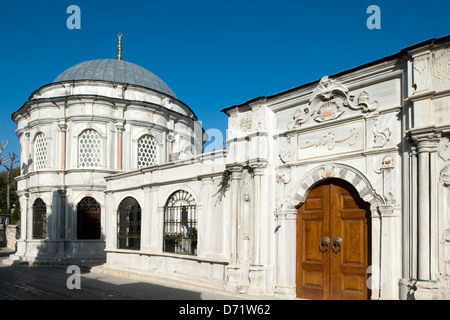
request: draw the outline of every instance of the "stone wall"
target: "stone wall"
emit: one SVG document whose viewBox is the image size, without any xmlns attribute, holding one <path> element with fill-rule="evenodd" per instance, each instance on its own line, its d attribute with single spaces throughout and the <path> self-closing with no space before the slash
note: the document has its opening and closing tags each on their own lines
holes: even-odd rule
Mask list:
<svg viewBox="0 0 450 320">
<path fill-rule="evenodd" d="M 5 235 L 6 241 L 6 245 L 9 249 L 16 250 L 16 242 L 20 235 L 20 226 L 18 225 L 7 225 L 6 228 L 6 237 Z"/>
</svg>

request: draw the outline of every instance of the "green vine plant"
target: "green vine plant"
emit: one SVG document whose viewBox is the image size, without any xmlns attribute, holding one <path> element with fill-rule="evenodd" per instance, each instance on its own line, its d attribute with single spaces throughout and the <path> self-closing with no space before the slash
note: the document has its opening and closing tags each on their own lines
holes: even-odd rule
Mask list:
<svg viewBox="0 0 450 320">
<path fill-rule="evenodd" d="M 230 184 L 231 174 L 229 170 L 224 170 L 223 175 L 222 173 L 222 178 L 219 184 L 218 185 L 219 189 L 218 190 L 212 197 L 216 196 L 217 195 L 218 197 L 215 205 L 217 205 L 222 199 L 222 197 L 225 197 L 226 192 L 229 190 L 230 186 Z"/>
</svg>

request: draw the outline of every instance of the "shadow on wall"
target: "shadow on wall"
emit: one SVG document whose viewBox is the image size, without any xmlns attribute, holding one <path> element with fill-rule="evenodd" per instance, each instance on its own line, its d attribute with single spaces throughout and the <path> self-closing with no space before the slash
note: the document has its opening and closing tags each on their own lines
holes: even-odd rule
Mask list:
<svg viewBox="0 0 450 320">
<path fill-rule="evenodd" d="M 66 194 L 65 190 L 54 190 L 51 196 L 51 201 L 46 197 L 37 197 L 30 206 L 32 219 L 30 229 L 31 227 L 32 239 L 27 241 L 26 246 L 27 254 L 33 257 L 33 261 L 27 262 L 23 262 L 29 264 L 50 263 L 65 264 L 83 264 L 88 266 L 100 265 L 106 263 L 105 240 L 105 235 L 101 231 L 100 225 L 102 210 L 100 205 L 98 204 L 97 228 L 98 230 L 96 238 L 88 238 L 84 232 L 82 237 L 77 230 L 77 221 L 66 221 L 66 219 L 76 219 L 77 215 L 77 207 L 70 202 L 66 201 Z M 96 213 L 92 210 L 86 213 L 92 216 Z M 80 202 L 87 198 L 91 198 L 86 196 Z M 72 230 L 73 226 L 76 230 Z"/>
</svg>

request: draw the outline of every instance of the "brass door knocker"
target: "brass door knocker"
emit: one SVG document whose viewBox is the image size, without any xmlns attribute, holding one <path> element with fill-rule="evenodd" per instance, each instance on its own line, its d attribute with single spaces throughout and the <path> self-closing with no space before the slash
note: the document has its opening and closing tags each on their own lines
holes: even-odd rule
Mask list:
<svg viewBox="0 0 450 320">
<path fill-rule="evenodd" d="M 327 251 L 328 249 L 328 247 L 330 243 L 330 238 L 328 237 L 323 237 L 321 241 L 321 243 L 319 247 L 319 251 L 323 253 Z"/>
<path fill-rule="evenodd" d="M 342 238 L 338 237 L 335 237 L 333 241 L 332 249 L 335 254 L 337 254 L 341 249 L 343 241 Z"/>
</svg>

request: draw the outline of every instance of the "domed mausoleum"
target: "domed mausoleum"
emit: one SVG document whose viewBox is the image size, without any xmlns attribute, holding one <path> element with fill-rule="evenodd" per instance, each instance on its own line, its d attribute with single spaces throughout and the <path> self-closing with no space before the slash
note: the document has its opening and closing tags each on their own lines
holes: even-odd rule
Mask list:
<svg viewBox="0 0 450 320">
<path fill-rule="evenodd" d="M 11 116 L 18 126 L 17 132 L 21 147 L 21 175 L 18 179 L 18 190 L 22 211 L 22 234 L 16 255 L 21 261 L 105 261 L 105 230 L 106 182 L 105 177 L 146 167 L 162 165 L 170 161 L 191 157 L 202 152 L 203 131 L 191 109 L 176 97 L 174 93 L 159 77 L 142 67 L 124 60 L 98 59 L 80 63 L 64 71 L 52 82 L 41 87 L 32 93 L 29 100 Z"/>
</svg>

